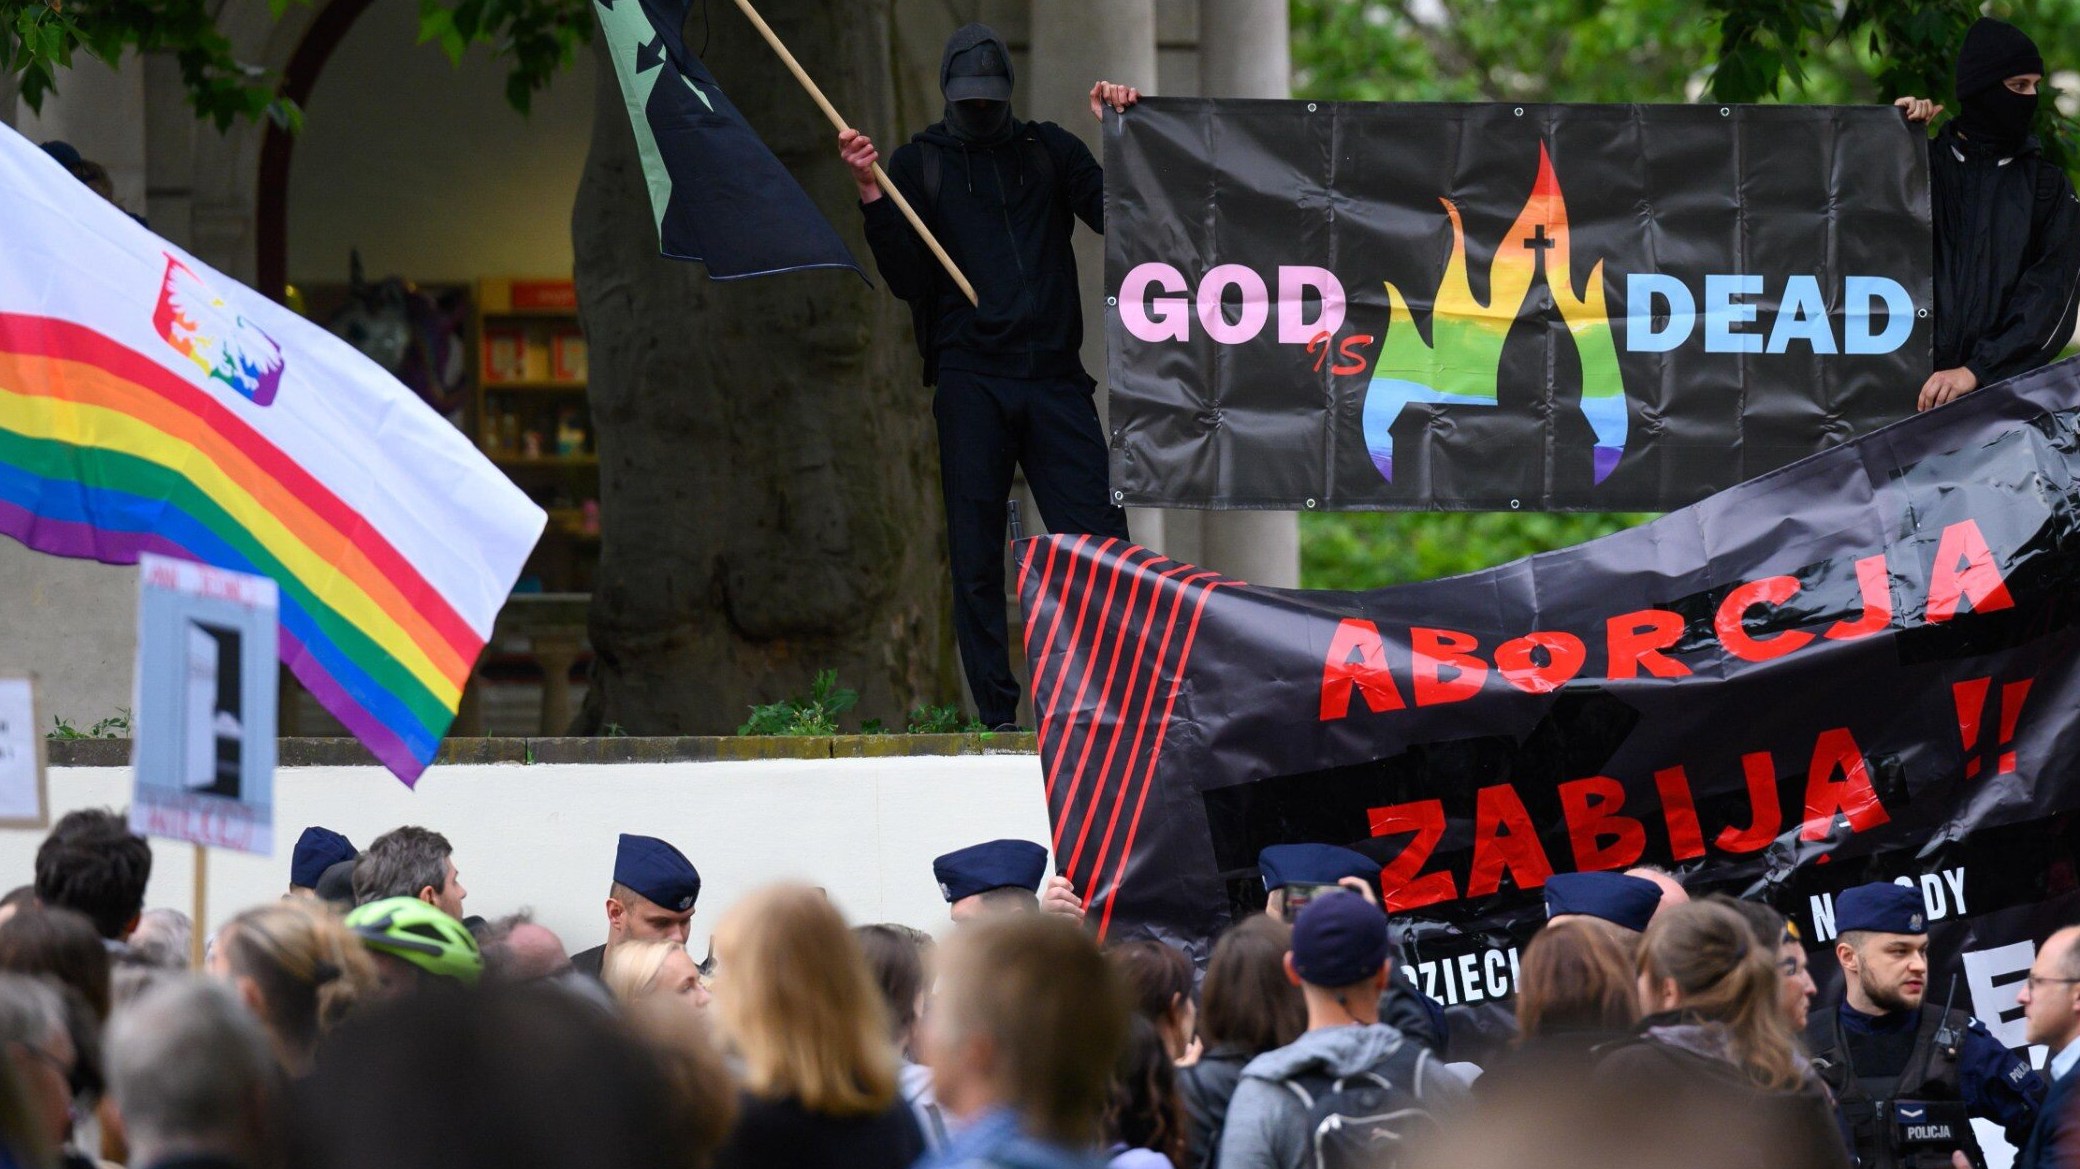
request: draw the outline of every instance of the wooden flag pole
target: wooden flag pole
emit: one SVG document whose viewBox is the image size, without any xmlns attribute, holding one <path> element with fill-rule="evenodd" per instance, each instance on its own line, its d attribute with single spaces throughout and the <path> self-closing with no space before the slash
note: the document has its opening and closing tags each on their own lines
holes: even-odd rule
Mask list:
<svg viewBox="0 0 2080 1169">
<path fill-rule="evenodd" d="M 875 178 L 882 191 L 891 199 L 972 305 L 979 305 L 978 297 L 970 283 L 879 164 L 872 167 Z M 736 0 L 739 7 L 809 94 L 836 129 L 842 132 L 851 128 L 796 59 L 748 0 Z"/>
</svg>

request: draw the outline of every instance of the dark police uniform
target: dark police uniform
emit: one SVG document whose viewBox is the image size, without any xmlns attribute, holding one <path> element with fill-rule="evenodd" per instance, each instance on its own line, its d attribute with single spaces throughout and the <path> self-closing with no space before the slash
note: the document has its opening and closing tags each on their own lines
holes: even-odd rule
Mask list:
<svg viewBox="0 0 2080 1169">
<path fill-rule="evenodd" d="M 889 155 L 888 173 L 973 285 L 980 304 L 970 305 L 887 197 L 863 205 L 866 238 L 885 283 L 911 307 L 927 385 L 938 386 L 934 400 L 959 652 L 982 723 L 993 726 L 1014 722 L 1020 692 L 1007 658 L 1004 563 L 1006 513 L 1015 467 L 1022 467 L 1047 527 L 1054 532 L 1128 539 L 1124 512 L 1109 501 L 1106 443 L 1093 400 L 1094 382 L 1081 363 L 1082 306 L 1071 238 L 1076 218 L 1103 232 L 1103 171 L 1080 139 L 1056 124 L 1020 122 L 1010 116 L 1010 51 L 985 25 L 968 25 L 948 40 L 940 71 L 949 114 Z M 962 103 L 971 97 L 994 101 L 994 121 L 970 126 Z"/>
<path fill-rule="evenodd" d="M 693 909 L 701 889 L 701 878 L 696 868 L 676 847 L 660 839 L 630 834 L 621 834 L 618 841 L 613 882 L 661 907 L 681 912 Z M 604 944 L 571 956 L 573 970 L 596 979 L 601 978 L 607 948 Z"/>
<path fill-rule="evenodd" d="M 1930 1006 L 1872 1017 L 1845 1004 L 1811 1014 L 1804 1037 L 1816 1071 L 1835 1093 L 1842 1126 L 1860 1166 L 1870 1169 L 1948 1169 L 1952 1150 L 1962 1149 L 1976 1167 L 1986 1163 L 1969 1121 L 1976 1117 L 2001 1124 L 2011 1142 L 2019 1145 L 2027 1138 L 2044 1095 L 2044 1084 L 2025 1061 L 2010 1051 L 1965 1012 Z M 1837 901 L 1837 930 L 1916 935 L 1926 933 L 1920 891 L 1887 882 L 1847 890 Z"/>
<path fill-rule="evenodd" d="M 1663 895 L 1661 887 L 1653 881 L 1622 874 L 1598 871 L 1554 874 L 1544 885 L 1544 897 L 1548 918 L 1566 915 L 1578 915 L 1596 918 L 1636 933 L 1643 933 L 1658 909 Z"/>
<path fill-rule="evenodd" d="M 1001 888 L 1019 888 L 1037 893 L 1046 875 L 1048 853 L 1045 847 L 1033 842 L 1013 839 L 1001 839 L 971 846 L 936 857 L 933 862 L 934 877 L 945 901 L 950 905 L 967 897 Z"/>
</svg>

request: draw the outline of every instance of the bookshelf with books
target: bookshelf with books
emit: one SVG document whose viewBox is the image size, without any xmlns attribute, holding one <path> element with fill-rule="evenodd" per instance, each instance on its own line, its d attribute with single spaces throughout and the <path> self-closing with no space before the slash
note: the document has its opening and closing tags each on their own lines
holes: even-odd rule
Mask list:
<svg viewBox="0 0 2080 1169">
<path fill-rule="evenodd" d="M 599 522 L 598 460 L 587 400 L 587 352 L 572 280 L 500 277 L 478 280 L 475 302 L 477 354 L 476 439 L 487 456 L 549 513 L 549 524 L 521 579 L 520 591 L 583 593 L 591 590 L 597 562 Z"/>
</svg>

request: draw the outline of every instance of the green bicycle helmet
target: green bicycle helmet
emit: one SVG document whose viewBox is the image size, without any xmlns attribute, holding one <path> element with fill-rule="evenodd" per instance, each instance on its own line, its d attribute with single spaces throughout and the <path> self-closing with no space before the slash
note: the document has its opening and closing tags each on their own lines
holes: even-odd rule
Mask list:
<svg viewBox="0 0 2080 1169">
<path fill-rule="evenodd" d="M 347 915 L 344 923 L 370 949 L 397 957 L 434 976 L 451 979 L 474 987 L 483 973 L 483 960 L 476 940 L 462 924 L 439 909 L 416 898 L 399 896 L 360 905 Z"/>
</svg>

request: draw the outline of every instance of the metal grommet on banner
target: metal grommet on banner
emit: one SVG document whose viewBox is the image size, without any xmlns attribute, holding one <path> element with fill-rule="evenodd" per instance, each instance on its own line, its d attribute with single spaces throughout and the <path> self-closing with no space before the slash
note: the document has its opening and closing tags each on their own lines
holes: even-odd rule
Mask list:
<svg viewBox="0 0 2080 1169">
<path fill-rule="evenodd" d="M 1124 495 L 1122 491 L 1117 491 L 1117 490 L 1112 493 L 1114 502 L 1117 503 L 1123 502 Z"/>
<path fill-rule="evenodd" d="M 1118 301 L 1116 296 L 1107 296 L 1107 306 L 1117 306 Z"/>
<path fill-rule="evenodd" d="M 1928 318 L 1930 314 L 1930 310 L 1925 307 L 1917 308 L 1916 314 L 1917 318 L 1922 319 Z"/>
<path fill-rule="evenodd" d="M 1721 116 L 1726 117 L 1730 116 L 1730 107 L 1722 107 L 1720 111 Z"/>
<path fill-rule="evenodd" d="M 1313 498 L 1307 498 L 1304 502 L 1306 508 L 1311 510 L 1317 507 L 1317 500 Z"/>
<path fill-rule="evenodd" d="M 1309 103 L 1306 108 L 1310 113 L 1317 112 L 1317 103 Z"/>
<path fill-rule="evenodd" d="M 1521 117 L 1523 116 L 1525 111 L 1523 107 L 1516 107 L 1513 112 L 1514 116 Z"/>
<path fill-rule="evenodd" d="M 1520 510 L 1522 505 L 1520 499 L 1512 498 L 1509 502 L 1509 506 L 1511 510 Z"/>
</svg>

